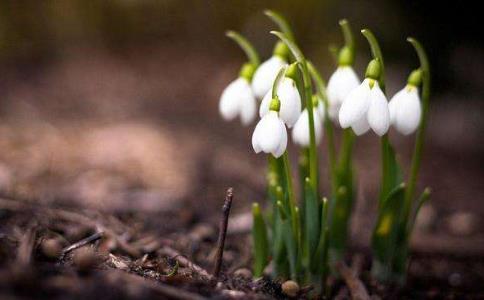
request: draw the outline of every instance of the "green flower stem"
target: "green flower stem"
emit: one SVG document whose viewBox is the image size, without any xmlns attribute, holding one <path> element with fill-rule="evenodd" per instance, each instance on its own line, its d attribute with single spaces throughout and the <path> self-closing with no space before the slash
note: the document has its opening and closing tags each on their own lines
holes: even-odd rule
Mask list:
<svg viewBox="0 0 484 300">
<path fill-rule="evenodd" d="M 331 175 L 330 181 L 333 185 L 335 183 L 336 173 L 336 153 L 334 139 L 334 129 L 333 125 L 329 116 L 329 103 L 326 92 L 326 85 L 320 73 L 310 61 L 307 61 L 307 64 L 309 72 L 316 85 L 318 93 L 323 100 L 323 103 L 325 107 L 325 113 L 324 126 L 327 138 L 328 152 L 328 158 L 330 167 L 330 171 Z M 337 187 L 332 186 L 332 190 L 334 193 Z"/>
<path fill-rule="evenodd" d="M 393 184 L 390 180 L 390 176 L 391 168 L 389 161 L 389 157 L 391 150 L 391 146 L 388 138 L 388 134 L 384 134 L 380 139 L 381 143 L 382 167 L 381 189 L 380 194 L 379 201 L 380 205 L 384 200 L 389 192 L 394 188 Z M 384 62 L 381 50 L 378 42 L 376 38 L 372 32 L 368 29 L 364 29 L 361 31 L 367 40 L 370 46 L 373 58 L 378 60 L 380 66 L 379 75 L 378 82 L 381 89 L 385 94 L 385 73 Z"/>
<path fill-rule="evenodd" d="M 236 42 L 245 53 L 251 64 L 256 68 L 259 66 L 260 62 L 259 56 L 255 48 L 247 39 L 237 32 L 235 31 L 226 31 L 226 36 L 230 38 Z"/>
<path fill-rule="evenodd" d="M 367 40 L 370 46 L 373 58 L 378 60 L 380 64 L 381 69 L 380 72 L 380 76 L 378 79 L 381 90 L 385 93 L 385 73 L 384 62 L 381 50 L 378 42 L 376 38 L 372 32 L 368 29 L 367 29 L 360 30 Z"/>
<path fill-rule="evenodd" d="M 264 13 L 267 16 L 275 23 L 277 24 L 281 31 L 282 32 L 286 35 L 286 37 L 292 41 L 294 41 L 294 35 L 290 26 L 286 19 L 279 13 L 273 10 L 265 10 Z"/>
<path fill-rule="evenodd" d="M 345 46 L 340 49 L 337 58 L 338 66 L 345 66 L 350 65 L 350 66 L 354 64 L 355 55 L 355 51 L 354 40 L 351 28 L 349 23 L 346 19 L 342 19 L 339 23 L 344 37 L 345 42 Z"/>
<path fill-rule="evenodd" d="M 415 38 L 408 38 L 407 40 L 411 43 L 417 53 L 420 63 L 420 68 L 422 71 L 422 119 L 417 134 L 410 172 L 408 179 L 408 187 L 405 196 L 405 220 L 407 219 L 410 212 L 411 206 L 415 191 L 416 183 L 420 166 L 423 146 L 428 117 L 430 92 L 430 68 L 428 58 L 424 49 L 420 43 Z"/>
<path fill-rule="evenodd" d="M 346 47 L 350 48 L 350 50 L 354 52 L 355 47 L 354 44 L 354 39 L 351 28 L 349 22 L 345 19 L 343 19 L 339 21 L 339 24 L 341 27 Z"/>
<path fill-rule="evenodd" d="M 270 32 L 275 35 L 285 43 L 291 51 L 294 56 L 298 62 L 303 75 L 304 89 L 304 93 L 302 93 L 304 97 L 304 101 L 306 104 L 308 111 L 310 135 L 309 160 L 310 174 L 310 178 L 312 185 L 315 190 L 315 194 L 318 195 L 318 166 L 316 149 L 315 136 L 314 120 L 313 111 L 312 94 L 311 79 L 309 73 L 307 64 L 304 56 L 298 46 L 290 39 L 283 33 L 275 31 Z"/>
<path fill-rule="evenodd" d="M 285 66 L 283 66 L 278 72 L 275 79 L 273 83 L 272 90 L 272 99 L 274 99 L 278 97 L 278 89 L 281 82 L 286 72 L 287 67 Z"/>
</svg>

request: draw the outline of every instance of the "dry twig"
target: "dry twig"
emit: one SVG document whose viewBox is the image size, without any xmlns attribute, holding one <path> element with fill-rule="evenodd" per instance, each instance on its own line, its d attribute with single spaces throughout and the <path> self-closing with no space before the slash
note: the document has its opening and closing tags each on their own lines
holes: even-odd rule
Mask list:
<svg viewBox="0 0 484 300">
<path fill-rule="evenodd" d="M 225 240 L 227 232 L 227 228 L 230 211 L 233 198 L 233 188 L 229 188 L 227 191 L 225 201 L 223 207 L 223 215 L 219 225 L 219 232 L 217 244 L 217 249 L 214 268 L 213 275 L 216 279 L 219 275 L 221 268 L 223 259 L 223 255 Z"/>
<path fill-rule="evenodd" d="M 65 256 L 68 253 L 74 250 L 82 247 L 86 245 L 94 242 L 103 237 L 104 233 L 105 232 L 100 231 L 93 234 L 63 249 L 62 252 L 60 259 L 62 260 Z"/>
</svg>

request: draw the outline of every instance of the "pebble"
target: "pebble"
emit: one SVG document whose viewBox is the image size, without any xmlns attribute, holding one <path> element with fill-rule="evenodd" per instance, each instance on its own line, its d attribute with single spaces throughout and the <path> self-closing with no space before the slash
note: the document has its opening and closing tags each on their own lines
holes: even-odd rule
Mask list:
<svg viewBox="0 0 484 300">
<path fill-rule="evenodd" d="M 294 281 L 290 280 L 284 282 L 281 287 L 284 294 L 290 297 L 296 297 L 300 289 L 299 285 Z"/>
<path fill-rule="evenodd" d="M 250 279 L 252 278 L 252 273 L 249 269 L 245 268 L 239 268 L 241 269 L 237 269 L 234 273 L 234 276 L 238 276 L 243 278 Z"/>
<path fill-rule="evenodd" d="M 43 240 L 41 244 L 41 248 L 42 254 L 49 258 L 53 259 L 57 258 L 61 255 L 62 251 L 62 247 L 60 241 L 57 239 L 53 238 L 51 239 L 47 239 Z"/>
<path fill-rule="evenodd" d="M 462 283 L 462 277 L 460 273 L 455 273 L 455 272 L 451 274 L 448 279 L 449 284 L 454 287 L 460 286 Z"/>
<path fill-rule="evenodd" d="M 75 251 L 74 255 L 73 256 L 73 262 L 74 264 L 77 268 L 79 272 L 84 273 L 90 272 L 97 265 L 98 259 L 94 250 L 90 247 L 84 247 Z"/>
<path fill-rule="evenodd" d="M 475 215 L 469 212 L 457 212 L 453 214 L 448 218 L 448 226 L 451 233 L 461 236 L 465 236 L 469 235 L 473 233 L 476 226 L 477 220 Z"/>
</svg>

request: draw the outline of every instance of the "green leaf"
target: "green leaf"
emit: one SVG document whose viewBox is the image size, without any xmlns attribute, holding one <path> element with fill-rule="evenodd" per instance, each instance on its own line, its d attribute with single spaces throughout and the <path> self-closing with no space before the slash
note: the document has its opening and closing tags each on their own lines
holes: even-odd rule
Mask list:
<svg viewBox="0 0 484 300">
<path fill-rule="evenodd" d="M 424 189 L 424 190 L 418 199 L 417 204 L 417 206 L 414 211 L 412 219 L 408 221 L 407 231 L 406 236 L 407 234 L 407 240 L 409 240 L 414 228 L 418 214 L 421 208 L 430 198 L 431 191 L 428 187 Z"/>
<path fill-rule="evenodd" d="M 397 239 L 401 232 L 401 224 L 400 220 L 405 192 L 405 184 L 402 183 L 392 190 L 388 195 L 379 209 L 377 222 L 372 235 L 372 247 L 374 255 L 375 267 L 372 271 L 377 278 L 386 279 L 392 274 L 392 262 L 396 251 Z"/>
<path fill-rule="evenodd" d="M 317 248 L 320 234 L 320 207 L 317 197 L 314 193 L 314 189 L 311 184 L 309 178 L 306 178 L 304 187 L 306 199 L 305 200 L 305 232 L 304 236 L 309 258 L 309 265 L 311 265 L 311 260 Z"/>
<path fill-rule="evenodd" d="M 277 204 L 278 206 L 279 214 L 281 217 L 281 225 L 282 235 L 284 242 L 285 247 L 287 251 L 287 258 L 289 262 L 291 279 L 297 280 L 298 274 L 298 246 L 297 239 L 292 227 L 291 220 L 287 218 L 288 216 L 284 209 L 283 205 L 279 200 Z"/>
<path fill-rule="evenodd" d="M 276 189 L 276 201 L 273 206 L 274 222 L 272 238 L 272 247 L 274 267 L 274 273 L 275 277 L 289 278 L 289 266 L 287 258 L 287 251 L 285 245 L 284 236 L 285 234 L 282 223 L 283 223 L 283 217 L 280 212 L 279 205 L 284 199 L 284 195 L 281 187 L 279 185 Z M 285 212 L 284 217 L 285 219 Z"/>
<path fill-rule="evenodd" d="M 266 267 L 269 261 L 269 246 L 268 242 L 266 225 L 262 216 L 259 204 L 254 202 L 252 208 L 253 221 L 252 234 L 253 240 L 254 264 L 253 268 L 255 277 L 259 277 L 263 275 L 264 268 Z"/>
</svg>

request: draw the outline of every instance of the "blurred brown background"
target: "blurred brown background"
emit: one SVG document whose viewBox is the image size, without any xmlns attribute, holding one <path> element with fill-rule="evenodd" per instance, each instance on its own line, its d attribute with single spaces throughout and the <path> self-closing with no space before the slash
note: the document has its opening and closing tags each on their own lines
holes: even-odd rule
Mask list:
<svg viewBox="0 0 484 300">
<path fill-rule="evenodd" d="M 483 212 L 481 201 L 484 194 L 482 162 L 484 146 L 481 140 L 484 127 L 482 112 L 484 53 L 482 33 L 469 1 L 449 4 L 420 1 L 199 1 L 149 0 L 73 1 L 1 1 L 0 6 L 0 187 L 3 191 L 39 198 L 44 201 L 86 205 L 101 209 L 158 211 L 188 205 L 195 207 L 202 218 L 217 210 L 226 186 L 234 186 L 238 201 L 234 204 L 237 211 L 247 210 L 249 201 L 262 201 L 264 194 L 264 157 L 253 153 L 249 143 L 253 127 L 242 128 L 238 122 L 223 123 L 216 108 L 221 91 L 235 77 L 244 58 L 241 52 L 223 33 L 228 29 L 238 30 L 255 43 L 264 59 L 269 56 L 275 39 L 267 32 L 275 27 L 261 12 L 265 7 L 281 11 L 293 24 L 299 45 L 328 78 L 334 68 L 328 49 L 329 43 L 342 43 L 337 20 L 347 17 L 353 26 L 358 42 L 357 69 L 361 75 L 369 58 L 368 46 L 358 31 L 365 27 L 372 29 L 379 39 L 386 58 L 389 96 L 401 88 L 409 71 L 417 66 L 417 58 L 405 39 L 410 34 L 421 40 L 430 55 L 434 75 L 431 117 L 421 183 L 433 187 L 434 195 L 426 219 L 439 215 L 439 222 L 430 223 L 434 230 L 464 219 L 464 235 L 475 235 Z M 378 176 L 378 141 L 369 134 L 358 141 L 357 154 L 361 203 L 372 207 Z M 391 134 L 403 162 L 409 162 L 412 139 Z"/>
</svg>

